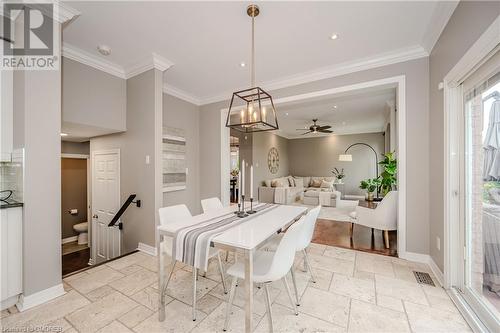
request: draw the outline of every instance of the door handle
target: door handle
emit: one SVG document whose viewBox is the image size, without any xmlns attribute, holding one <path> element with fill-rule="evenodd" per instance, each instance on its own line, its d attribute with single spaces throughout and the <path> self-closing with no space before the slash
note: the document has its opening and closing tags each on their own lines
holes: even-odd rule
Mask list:
<svg viewBox="0 0 500 333">
<path fill-rule="evenodd" d="M 98 215 L 96 214 L 95 213 L 92 217 L 95 219 L 98 219 Z"/>
</svg>

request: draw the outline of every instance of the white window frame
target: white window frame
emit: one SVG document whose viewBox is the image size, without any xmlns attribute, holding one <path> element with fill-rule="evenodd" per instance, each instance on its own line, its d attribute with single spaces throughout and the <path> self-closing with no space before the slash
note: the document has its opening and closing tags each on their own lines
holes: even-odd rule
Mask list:
<svg viewBox="0 0 500 333">
<path fill-rule="evenodd" d="M 465 283 L 464 272 L 465 248 L 462 247 L 464 236 L 463 224 L 455 222 L 463 220 L 465 199 L 464 193 L 460 193 L 461 173 L 461 166 L 464 162 L 463 146 L 461 143 L 464 139 L 463 108 L 463 98 L 462 83 L 493 55 L 496 51 L 500 44 L 500 17 L 498 17 L 465 54 L 446 76 L 443 81 L 444 97 L 444 150 L 445 154 L 444 169 L 444 236 L 444 287 L 450 290 L 450 295 L 461 312 L 475 331 L 486 332 L 495 330 L 499 323 L 489 319 L 487 311 L 475 296 L 467 292 L 462 292 Z"/>
</svg>

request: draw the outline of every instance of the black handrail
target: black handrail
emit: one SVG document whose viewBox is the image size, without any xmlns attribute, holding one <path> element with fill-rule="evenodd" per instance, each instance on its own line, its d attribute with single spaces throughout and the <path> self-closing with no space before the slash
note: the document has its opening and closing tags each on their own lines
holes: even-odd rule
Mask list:
<svg viewBox="0 0 500 333">
<path fill-rule="evenodd" d="M 141 200 L 133 201 L 136 197 L 138 195 L 134 194 L 131 194 L 112 219 L 110 223 L 109 222 L 108 227 L 113 227 L 123 214 L 124 213 L 131 203 L 135 203 L 139 208 L 141 205 Z M 119 229 L 122 229 L 122 224 L 120 221 L 119 225 Z"/>
</svg>

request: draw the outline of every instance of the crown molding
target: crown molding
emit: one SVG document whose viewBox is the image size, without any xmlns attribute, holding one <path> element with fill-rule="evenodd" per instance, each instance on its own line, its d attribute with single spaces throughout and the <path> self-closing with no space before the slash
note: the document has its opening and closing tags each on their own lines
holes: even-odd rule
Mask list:
<svg viewBox="0 0 500 333">
<path fill-rule="evenodd" d="M 101 59 L 97 56 L 82 50 L 74 46 L 67 43 L 63 43 L 62 53 L 63 57 L 73 60 L 96 69 L 107 73 L 113 75 L 122 79 L 126 79 L 126 75 L 124 69 L 120 66 L 105 60 Z"/>
<path fill-rule="evenodd" d="M 430 54 L 453 13 L 458 5 L 459 1 L 454 0 L 452 1 L 444 1 L 436 2 L 436 7 L 432 15 L 428 26 L 423 36 L 422 43 L 423 48 Z"/>
<path fill-rule="evenodd" d="M 81 63 L 112 75 L 122 79 L 128 79 L 132 77 L 154 68 L 164 71 L 173 66 L 173 63 L 167 59 L 153 52 L 151 57 L 146 58 L 142 61 L 126 69 L 119 65 L 101 58 L 97 55 L 92 54 L 67 43 L 63 43 L 62 55 L 67 58 Z"/>
<path fill-rule="evenodd" d="M 152 57 L 148 57 L 141 61 L 125 69 L 125 75 L 126 79 L 128 79 L 135 76 L 152 69 L 155 68 L 161 71 L 164 71 L 168 69 L 173 66 L 173 62 L 172 62 L 165 58 L 155 53 L 152 53 Z"/>
<path fill-rule="evenodd" d="M 79 11 L 65 3 L 61 1 L 55 1 L 56 7 L 58 11 L 56 20 L 61 23 L 64 23 L 72 20 L 82 14 Z"/>
<path fill-rule="evenodd" d="M 195 105 L 200 107 L 200 99 L 195 96 L 175 87 L 167 84 L 165 83 L 163 86 L 163 92 L 167 94 L 178 98 Z"/>
<path fill-rule="evenodd" d="M 264 87 L 265 90 L 270 91 L 311 82 L 371 69 L 385 66 L 393 64 L 417 59 L 429 56 L 428 52 L 421 46 L 414 46 L 407 48 L 387 53 L 372 57 L 368 57 L 360 60 L 341 63 L 333 66 L 326 67 L 313 71 L 302 73 L 276 80 L 261 83 L 259 86 Z M 229 99 L 233 91 L 229 91 L 222 94 L 211 97 L 200 99 L 201 105 L 204 105 Z"/>
</svg>

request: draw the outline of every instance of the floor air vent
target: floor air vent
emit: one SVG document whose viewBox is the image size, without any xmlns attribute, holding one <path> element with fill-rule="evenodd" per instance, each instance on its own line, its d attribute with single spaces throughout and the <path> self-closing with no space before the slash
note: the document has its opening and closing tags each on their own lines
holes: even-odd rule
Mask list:
<svg viewBox="0 0 500 333">
<path fill-rule="evenodd" d="M 428 273 L 416 271 L 413 271 L 414 275 L 416 279 L 419 284 L 424 284 L 428 285 L 435 286 L 430 275 Z"/>
</svg>

